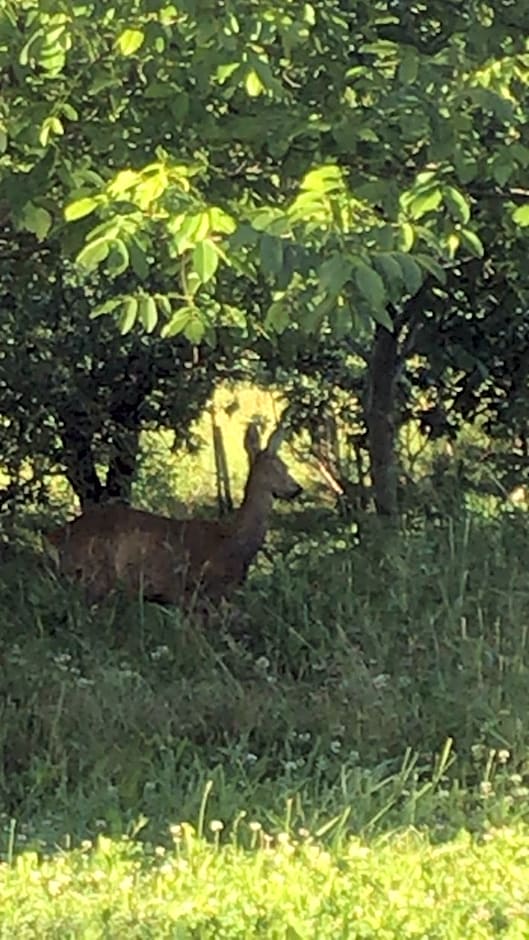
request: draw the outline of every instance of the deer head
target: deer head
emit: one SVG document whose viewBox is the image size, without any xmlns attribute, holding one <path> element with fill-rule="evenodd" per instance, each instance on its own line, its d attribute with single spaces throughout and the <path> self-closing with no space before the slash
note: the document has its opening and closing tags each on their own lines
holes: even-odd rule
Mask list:
<svg viewBox="0 0 529 940">
<path fill-rule="evenodd" d="M 271 434 L 265 447 L 261 448 L 260 436 L 258 428 L 255 422 L 250 422 L 245 435 L 244 444 L 249 459 L 250 471 L 247 483 L 245 496 L 248 498 L 250 491 L 259 491 L 264 494 L 268 493 L 271 497 L 288 500 L 295 498 L 302 492 L 302 488 L 290 474 L 286 466 L 277 454 L 279 448 L 284 438 L 284 429 L 279 425 Z"/>
</svg>

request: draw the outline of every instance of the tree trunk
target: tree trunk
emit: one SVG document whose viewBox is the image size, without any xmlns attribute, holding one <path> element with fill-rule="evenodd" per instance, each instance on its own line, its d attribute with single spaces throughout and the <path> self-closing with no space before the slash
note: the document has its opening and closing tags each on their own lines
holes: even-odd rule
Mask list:
<svg viewBox="0 0 529 940">
<path fill-rule="evenodd" d="M 66 476 L 80 502 L 81 509 L 85 509 L 88 505 L 100 502 L 102 498 L 103 488 L 96 471 L 92 450 L 92 435 L 91 424 L 85 409 L 73 407 L 65 407 L 60 415 L 62 422 L 61 436 L 63 447 L 62 459 L 65 467 Z"/>
<path fill-rule="evenodd" d="M 366 418 L 373 490 L 376 508 L 379 515 L 392 516 L 397 515 L 397 462 L 395 452 L 395 429 L 394 422 L 395 390 L 398 366 L 398 336 L 378 324 L 376 330 L 369 370 L 369 381 Z"/>
<path fill-rule="evenodd" d="M 140 440 L 140 428 L 136 426 L 118 428 L 114 436 L 113 447 L 114 452 L 109 463 L 104 494 L 104 499 L 130 503 L 132 484 L 135 472 Z"/>
</svg>

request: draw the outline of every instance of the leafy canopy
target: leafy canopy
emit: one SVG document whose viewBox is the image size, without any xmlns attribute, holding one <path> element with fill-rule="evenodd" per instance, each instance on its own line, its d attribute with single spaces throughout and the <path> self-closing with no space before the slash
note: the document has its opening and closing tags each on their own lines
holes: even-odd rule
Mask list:
<svg viewBox="0 0 529 940">
<path fill-rule="evenodd" d="M 212 338 L 219 323 L 248 329 L 247 310 L 227 299 L 236 280 L 258 289 L 265 303 L 251 326 L 272 335 L 293 327 L 305 334 L 329 327 L 338 335 L 376 320 L 391 329 L 389 309 L 416 293 L 427 275 L 440 282 L 455 259 L 484 255 L 480 210 L 484 193 L 496 202 L 498 227 L 512 231 L 529 225 L 529 199 L 522 186 L 529 162 L 526 111 L 529 58 L 524 32 L 524 4 L 419 2 L 411 5 L 392 0 L 311 3 L 234 0 L 221 5 L 208 0 L 7 0 L 0 11 L 0 65 L 3 93 L 0 103 L 0 217 L 7 236 L 31 233 L 42 248 L 56 244 L 88 274 L 98 271 L 105 283 L 104 297 L 91 315 L 114 314 L 125 334 L 139 323 L 147 333 L 160 329 L 165 337 L 183 333 L 192 344 Z M 159 273 L 157 290 L 152 289 L 152 271 Z"/>
</svg>

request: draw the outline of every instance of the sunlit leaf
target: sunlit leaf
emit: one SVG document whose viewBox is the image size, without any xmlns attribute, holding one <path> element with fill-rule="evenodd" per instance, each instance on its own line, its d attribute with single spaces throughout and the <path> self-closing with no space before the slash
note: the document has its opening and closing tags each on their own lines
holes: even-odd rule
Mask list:
<svg viewBox="0 0 529 940">
<path fill-rule="evenodd" d="M 484 246 L 476 232 L 466 229 L 459 232 L 461 242 L 471 254 L 478 258 L 482 258 L 484 254 Z"/>
<path fill-rule="evenodd" d="M 64 211 L 64 216 L 67 221 L 74 221 L 90 214 L 101 204 L 101 197 L 84 197 L 69 204 Z"/>
<path fill-rule="evenodd" d="M 182 333 L 187 325 L 195 314 L 195 308 L 188 306 L 183 306 L 173 313 L 170 319 L 163 327 L 160 334 L 164 337 L 170 337 Z"/>
<path fill-rule="evenodd" d="M 130 296 L 124 300 L 122 311 L 118 319 L 118 326 L 122 334 L 126 334 L 131 331 L 136 321 L 138 310 L 138 301 L 136 297 Z"/>
<path fill-rule="evenodd" d="M 203 284 L 207 283 L 214 275 L 219 263 L 219 255 L 213 242 L 209 239 L 204 239 L 195 246 L 192 257 L 194 268 Z"/>
<path fill-rule="evenodd" d="M 523 227 L 529 226 L 529 203 L 527 203 L 517 207 L 514 211 L 512 215 L 513 221 L 520 226 Z"/>
<path fill-rule="evenodd" d="M 155 329 L 158 318 L 155 299 L 151 296 L 140 296 L 139 301 L 138 319 L 139 319 L 147 333 L 151 333 Z"/>
<path fill-rule="evenodd" d="M 443 192 L 444 200 L 451 214 L 456 220 L 465 224 L 470 220 L 470 207 L 464 195 L 452 186 L 446 186 Z"/>
<path fill-rule="evenodd" d="M 144 41 L 145 37 L 144 32 L 138 29 L 125 29 L 116 40 L 116 46 L 123 56 L 128 56 L 133 55 L 140 48 Z"/>
<path fill-rule="evenodd" d="M 77 264 L 82 267 L 88 272 L 94 270 L 100 263 L 106 259 L 109 253 L 111 245 L 111 241 L 107 237 L 102 237 L 88 243 L 78 254 L 76 260 Z"/>
</svg>

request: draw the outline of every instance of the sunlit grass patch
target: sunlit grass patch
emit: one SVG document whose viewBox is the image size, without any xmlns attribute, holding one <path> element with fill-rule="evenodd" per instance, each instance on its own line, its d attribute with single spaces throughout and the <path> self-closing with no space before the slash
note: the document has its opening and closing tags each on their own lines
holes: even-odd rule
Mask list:
<svg viewBox="0 0 529 940">
<path fill-rule="evenodd" d="M 189 825 L 172 828 L 173 845 L 140 845 L 131 840 L 99 838 L 94 846 L 86 842 L 80 849 L 43 859 L 29 852 L 0 867 L 0 937 L 77 938 L 119 937 L 194 938 L 283 938 L 291 940 L 310 938 L 452 938 L 525 937 L 529 910 L 529 830 L 519 827 L 488 831 L 478 840 L 463 832 L 449 842 L 432 846 L 427 837 L 411 830 L 370 841 L 344 837 L 334 848 L 324 846 L 307 832 L 270 836 L 251 822 L 241 821 L 226 844 L 218 844 L 219 823 L 211 825 L 208 839 L 199 837 Z"/>
</svg>

